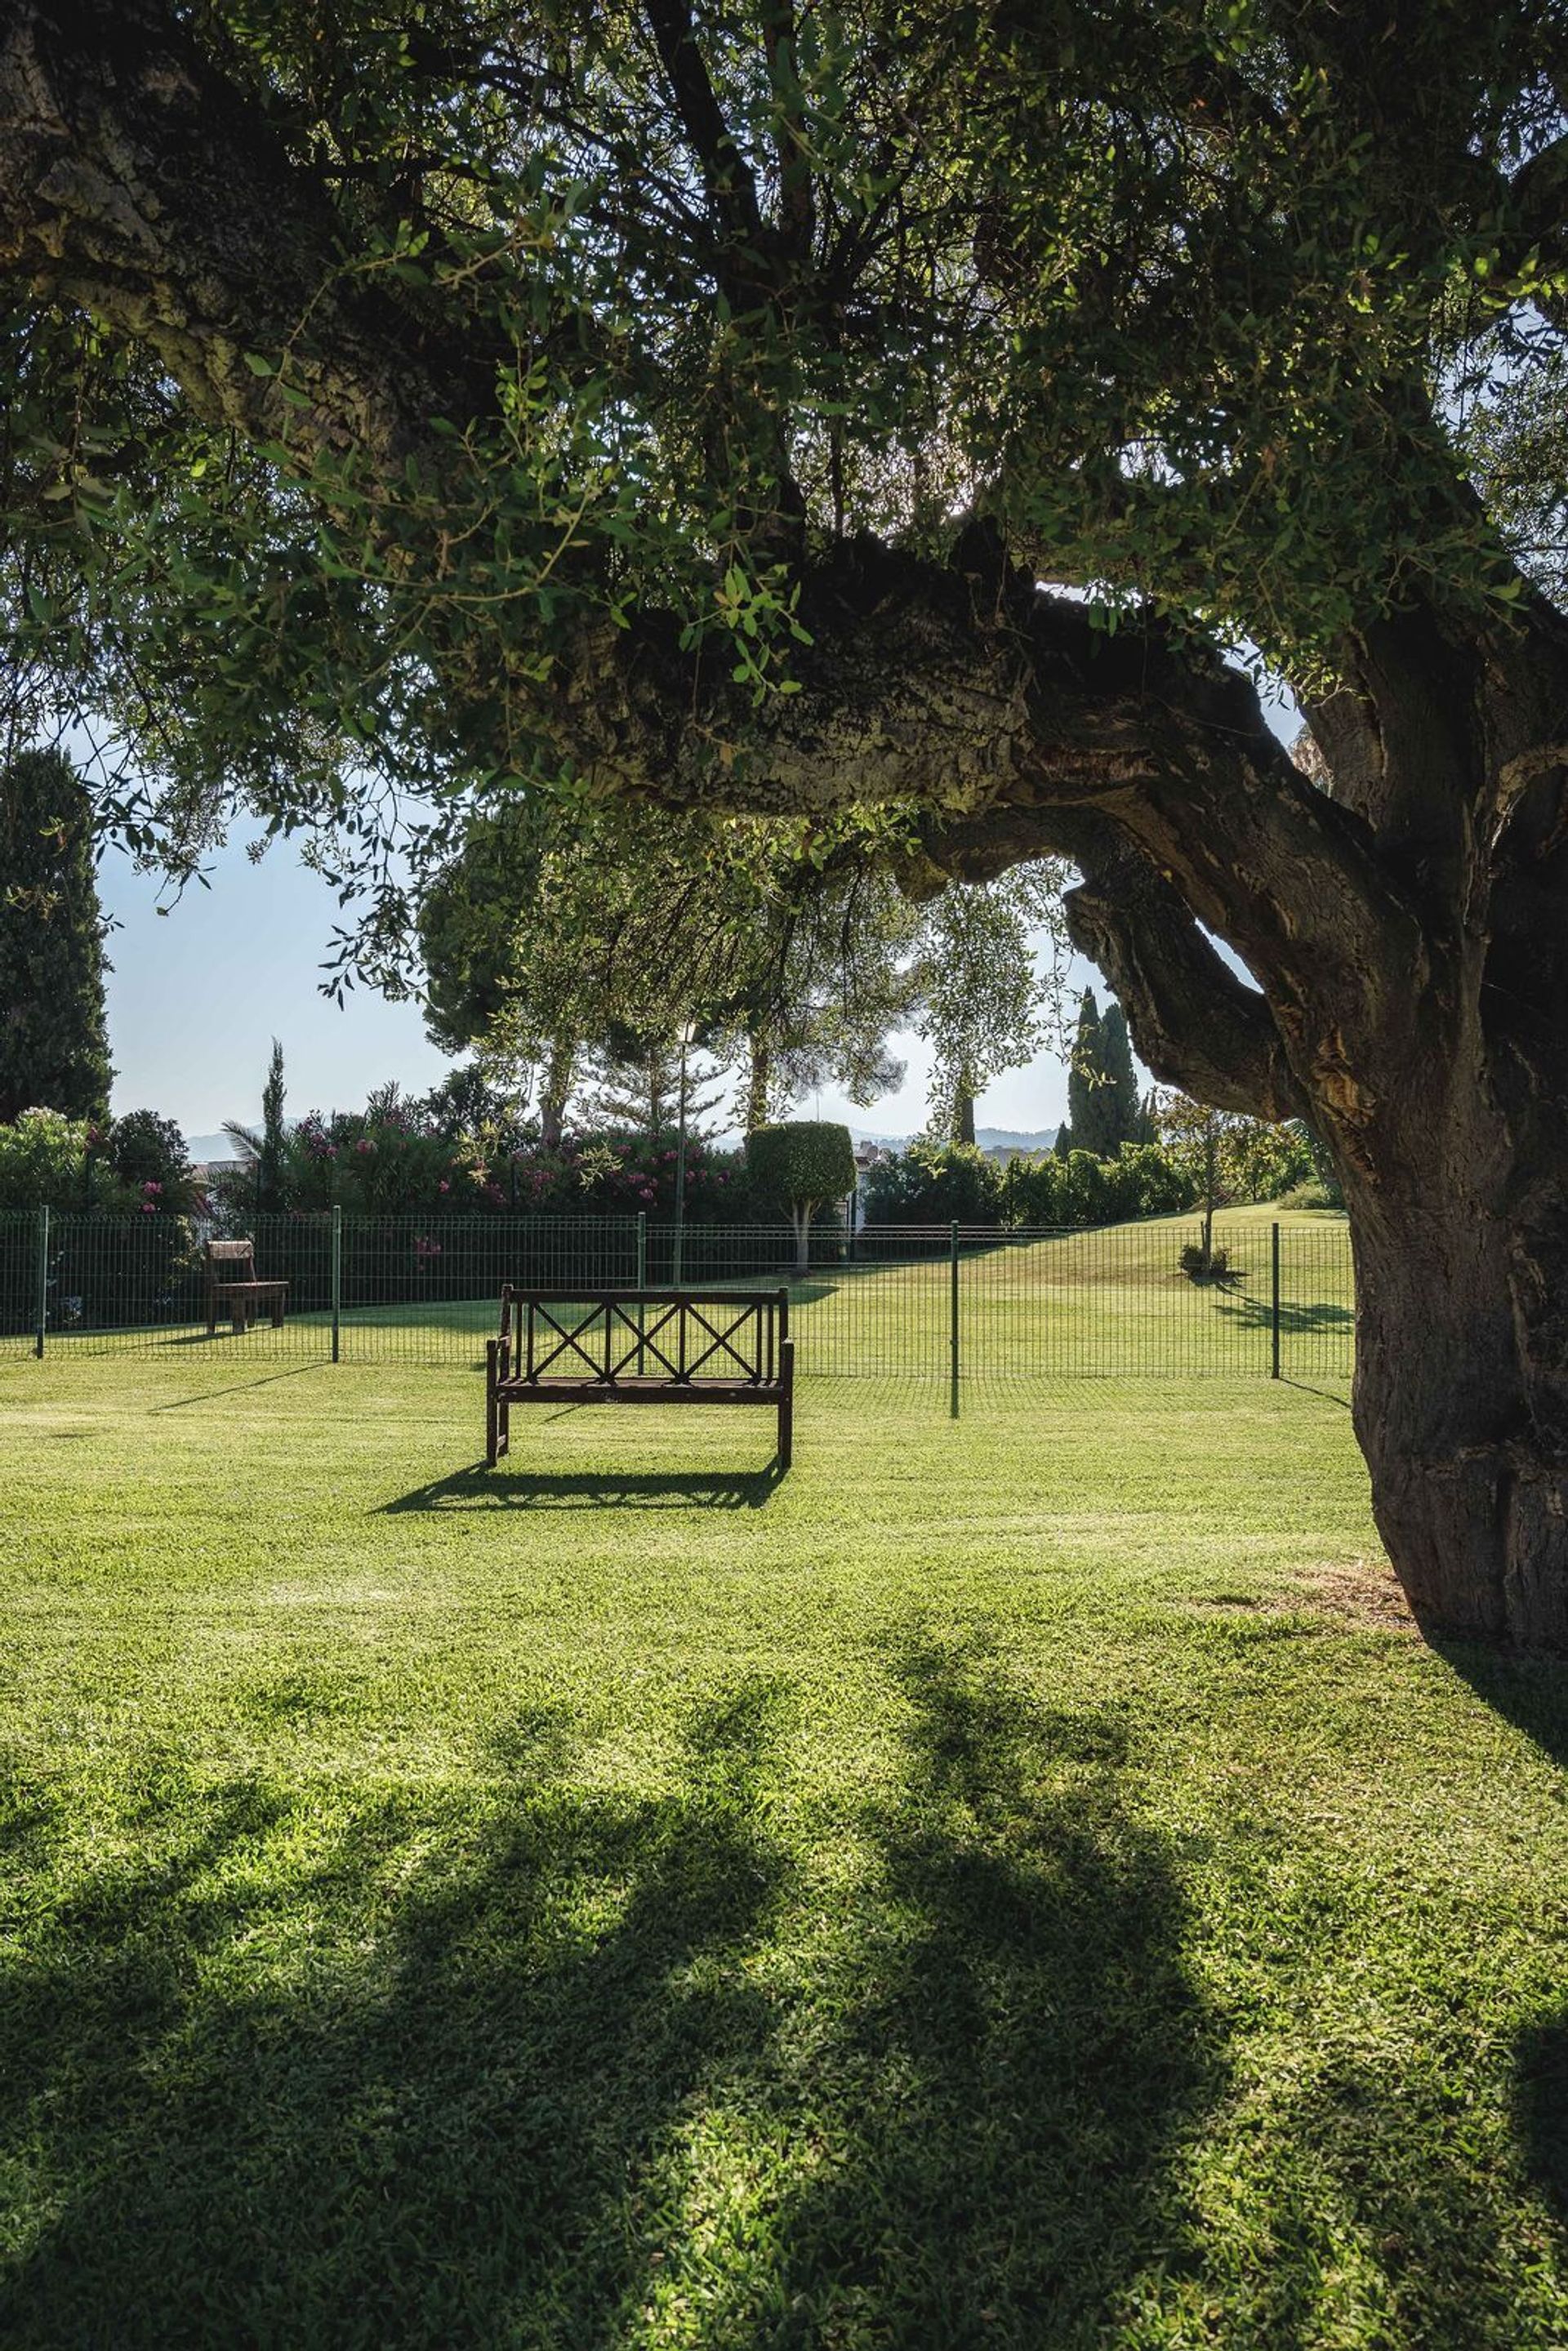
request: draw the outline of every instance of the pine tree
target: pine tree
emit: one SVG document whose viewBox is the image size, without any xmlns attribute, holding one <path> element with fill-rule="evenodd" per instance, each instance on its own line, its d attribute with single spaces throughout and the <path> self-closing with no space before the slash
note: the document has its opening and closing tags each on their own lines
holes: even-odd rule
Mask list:
<svg viewBox="0 0 1568 2351">
<path fill-rule="evenodd" d="M 67 757 L 57 750 L 20 754 L 0 775 L 0 1122 L 9 1123 L 29 1107 L 44 1107 L 78 1118 L 106 1119 L 110 1077 L 104 1006 L 102 925 L 93 870 L 91 810 L 88 794 Z"/>
<path fill-rule="evenodd" d="M 1121 1007 L 1113 1001 L 1107 1008 L 1101 1023 L 1102 1068 L 1106 1081 L 1103 1088 L 1108 1119 L 1113 1134 L 1112 1153 L 1141 1139 L 1141 1104 L 1125 1018 Z"/>
<path fill-rule="evenodd" d="M 652 1140 L 674 1132 L 680 1117 L 680 1046 L 654 1039 L 620 1055 L 604 1050 L 589 1057 L 590 1089 L 580 1104 L 585 1124 L 630 1130 Z M 695 1065 L 695 1055 L 688 1054 L 685 1098 L 687 1140 L 708 1140 L 720 1130 L 710 1115 L 723 1100 L 723 1085 L 704 1082 Z"/>
</svg>

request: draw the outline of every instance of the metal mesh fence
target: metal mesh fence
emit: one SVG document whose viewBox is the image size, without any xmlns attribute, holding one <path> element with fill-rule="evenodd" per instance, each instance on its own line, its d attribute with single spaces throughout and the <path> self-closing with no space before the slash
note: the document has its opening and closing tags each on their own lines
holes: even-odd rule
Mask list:
<svg viewBox="0 0 1568 2351">
<path fill-rule="evenodd" d="M 576 1289 L 789 1284 L 799 1374 L 954 1380 L 1272 1374 L 1343 1384 L 1351 1371 L 1354 1311 L 1348 1234 L 1339 1220 L 1228 1221 L 1221 1236 L 1229 1263 L 1222 1279 L 1191 1279 L 1180 1255 L 1201 1238 L 1196 1217 L 1073 1231 L 956 1231 L 949 1228 L 813 1228 L 804 1270 L 789 1228 L 687 1226 L 682 1233 L 636 1218 L 258 1217 L 249 1228 L 257 1280 L 288 1284 L 278 1326 L 267 1312 L 237 1328 L 230 1298 L 213 1292 L 202 1231 L 177 1220 L 39 1212 L 0 1217 L 0 1354 L 221 1350 L 280 1359 L 475 1365 L 496 1325 L 502 1280 L 565 1296 Z"/>
</svg>

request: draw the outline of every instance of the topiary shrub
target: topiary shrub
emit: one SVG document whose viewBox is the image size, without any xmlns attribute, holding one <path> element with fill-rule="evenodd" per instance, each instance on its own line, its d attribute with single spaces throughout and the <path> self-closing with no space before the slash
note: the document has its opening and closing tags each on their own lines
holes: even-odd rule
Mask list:
<svg viewBox="0 0 1568 2351">
<path fill-rule="evenodd" d="M 809 1267 L 810 1218 L 819 1207 L 846 1196 L 854 1187 L 856 1173 L 852 1139 L 846 1126 L 829 1122 L 792 1121 L 754 1129 L 746 1139 L 747 1163 L 758 1195 L 769 1195 L 788 1210 L 795 1232 L 797 1270 L 803 1273 Z"/>
</svg>

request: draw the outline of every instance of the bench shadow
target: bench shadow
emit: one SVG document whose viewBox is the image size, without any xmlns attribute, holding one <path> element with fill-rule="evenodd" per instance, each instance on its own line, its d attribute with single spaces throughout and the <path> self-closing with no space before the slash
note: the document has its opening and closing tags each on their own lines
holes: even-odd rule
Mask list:
<svg viewBox="0 0 1568 2351">
<path fill-rule="evenodd" d="M 617 1472 L 612 1470 L 533 1473 L 503 1465 L 492 1470 L 481 1463 L 424 1484 L 379 1507 L 378 1515 L 467 1510 L 567 1510 L 611 1507 L 637 1510 L 693 1507 L 732 1510 L 762 1507 L 783 1480 L 784 1472 L 776 1457 L 764 1468 L 749 1471 Z"/>
</svg>

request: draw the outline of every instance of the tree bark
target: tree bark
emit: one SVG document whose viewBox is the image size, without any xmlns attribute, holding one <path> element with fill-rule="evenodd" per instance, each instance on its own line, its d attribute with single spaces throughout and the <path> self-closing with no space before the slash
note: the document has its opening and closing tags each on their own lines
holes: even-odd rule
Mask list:
<svg viewBox="0 0 1568 2351">
<path fill-rule="evenodd" d="M 552 1041 L 540 1093 L 540 1138 L 543 1148 L 553 1149 L 560 1144 L 574 1069 L 575 1052 L 571 1040 L 559 1037 Z"/>
<path fill-rule="evenodd" d="M 956 1091 L 952 1122 L 952 1141 L 958 1145 L 974 1146 L 976 1139 L 974 1094 L 961 1080 Z"/>
<path fill-rule="evenodd" d="M 751 1134 L 768 1123 L 768 1097 L 771 1074 L 771 1050 L 766 1035 L 759 1030 L 747 1033 L 748 1071 L 746 1113 L 746 1131 Z"/>
</svg>

